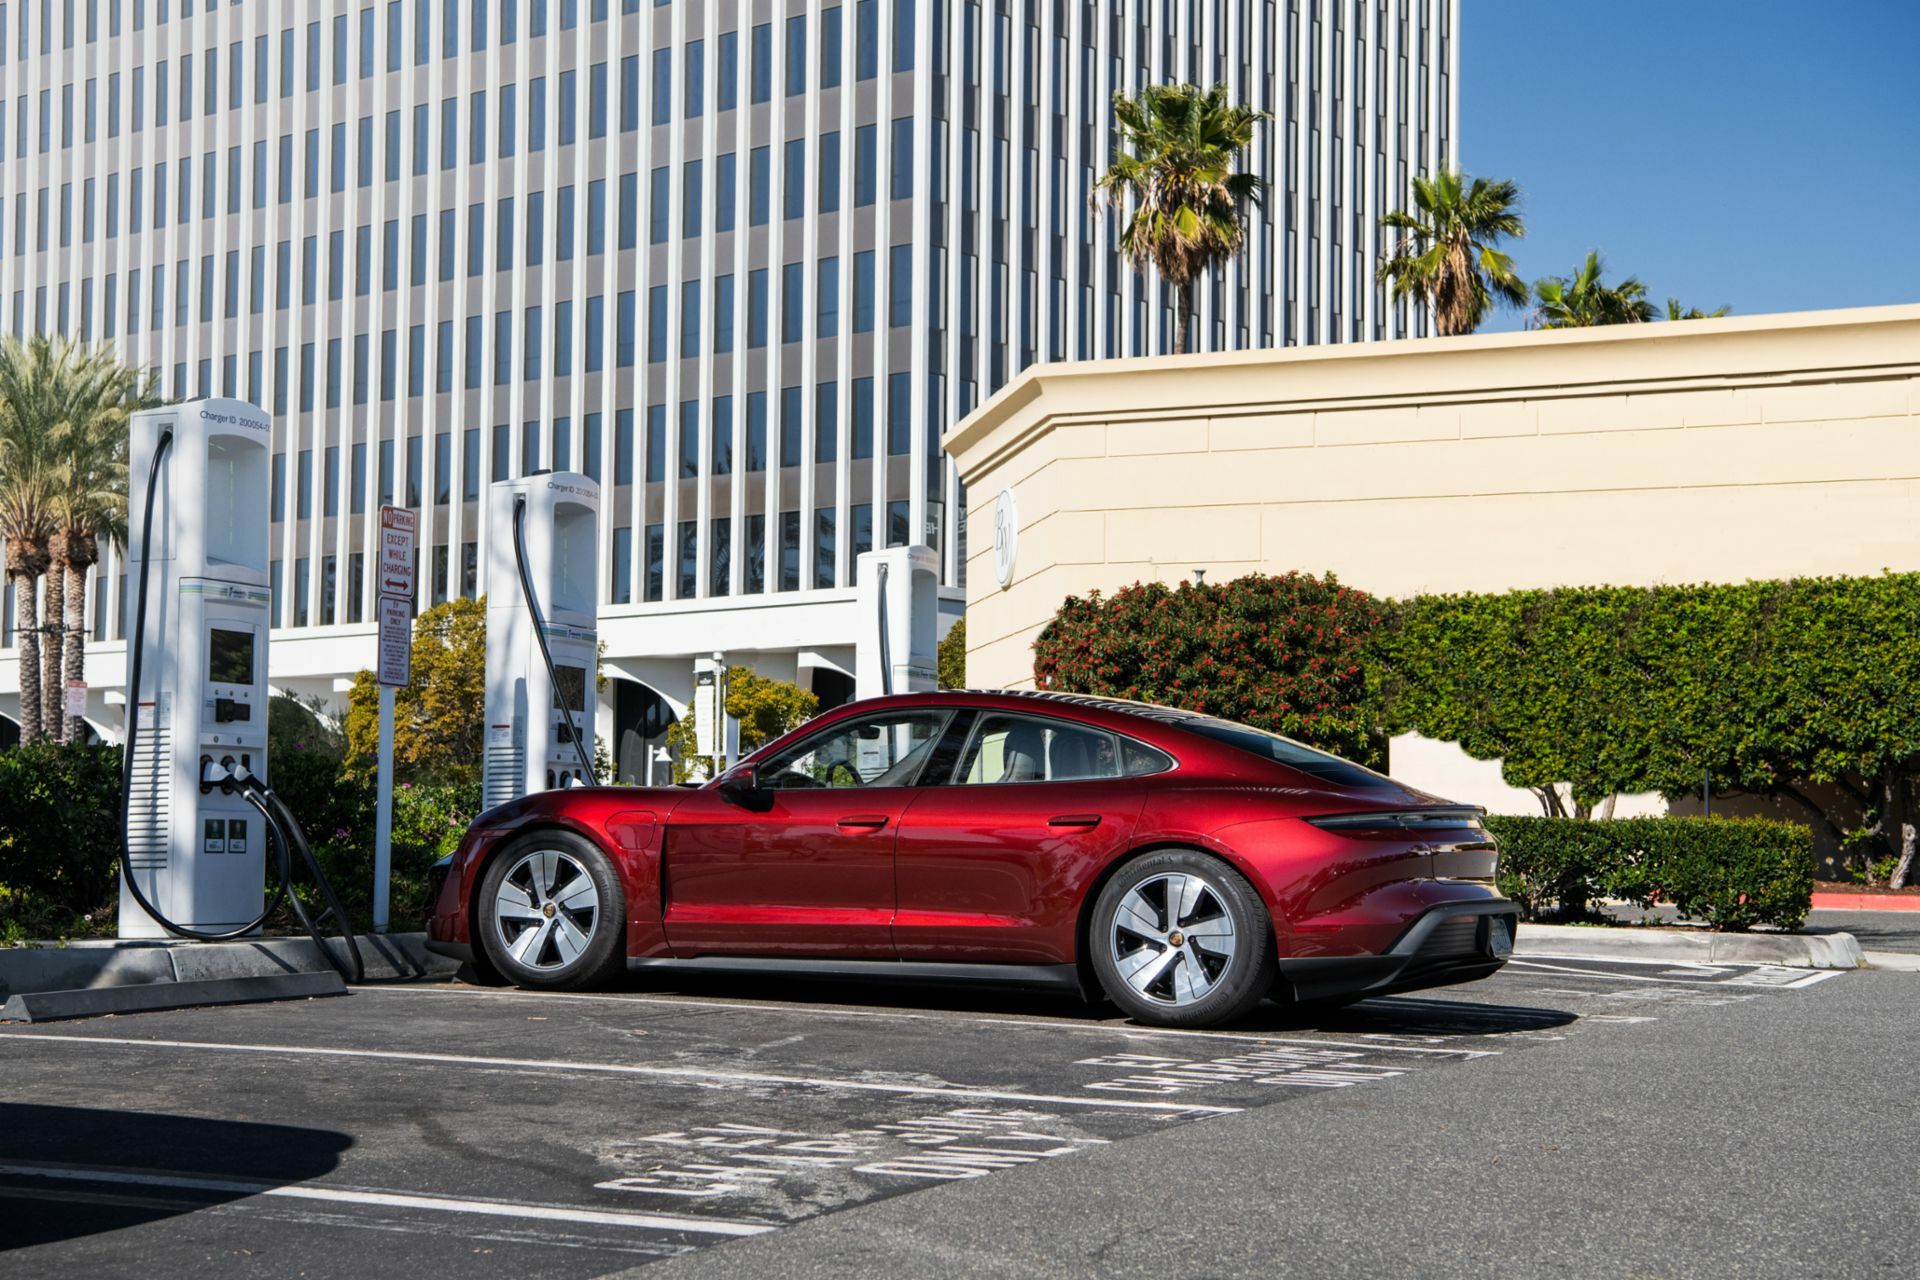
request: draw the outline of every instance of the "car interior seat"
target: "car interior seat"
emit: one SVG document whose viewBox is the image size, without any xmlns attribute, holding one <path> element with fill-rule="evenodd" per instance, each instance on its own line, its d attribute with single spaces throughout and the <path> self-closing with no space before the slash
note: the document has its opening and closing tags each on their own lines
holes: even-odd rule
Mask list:
<svg viewBox="0 0 1920 1280">
<path fill-rule="evenodd" d="M 1039 725 L 1016 723 L 1008 732 L 1002 747 L 1003 765 L 999 783 L 1044 781 L 1044 731 Z"/>
<path fill-rule="evenodd" d="M 1054 780 L 1086 779 L 1095 776 L 1092 740 L 1082 733 L 1056 731 L 1049 749 L 1049 777 Z"/>
</svg>

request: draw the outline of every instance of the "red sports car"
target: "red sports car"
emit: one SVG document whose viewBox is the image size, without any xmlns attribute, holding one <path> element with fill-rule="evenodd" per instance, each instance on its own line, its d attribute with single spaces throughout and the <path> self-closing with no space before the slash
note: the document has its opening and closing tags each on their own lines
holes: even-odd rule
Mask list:
<svg viewBox="0 0 1920 1280">
<path fill-rule="evenodd" d="M 1264 997 L 1317 1004 L 1472 980 L 1495 973 L 1510 955 L 1518 911 L 1494 889 L 1495 848 L 1473 808 L 1441 802 L 1344 760 L 1249 726 L 1161 707 L 1085 696 L 971 692 L 893 696 L 839 707 L 761 749 L 708 785 L 676 789 L 590 788 L 536 794 L 485 813 L 440 868 L 429 946 L 526 987 L 576 989 L 649 965 L 1028 982 L 1104 995 L 1132 1017 L 1155 1024 L 1196 1028 L 1235 1020 Z"/>
</svg>

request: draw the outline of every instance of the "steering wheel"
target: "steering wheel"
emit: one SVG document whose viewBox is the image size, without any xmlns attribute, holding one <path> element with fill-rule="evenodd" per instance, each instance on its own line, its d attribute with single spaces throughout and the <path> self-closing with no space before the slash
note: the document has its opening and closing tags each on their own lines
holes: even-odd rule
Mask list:
<svg viewBox="0 0 1920 1280">
<path fill-rule="evenodd" d="M 865 785 L 864 780 L 848 761 L 842 760 L 836 760 L 826 769 L 826 783 L 830 787 L 835 784 L 836 771 L 843 771 L 851 779 L 850 786 L 855 787 L 861 787 Z"/>
</svg>

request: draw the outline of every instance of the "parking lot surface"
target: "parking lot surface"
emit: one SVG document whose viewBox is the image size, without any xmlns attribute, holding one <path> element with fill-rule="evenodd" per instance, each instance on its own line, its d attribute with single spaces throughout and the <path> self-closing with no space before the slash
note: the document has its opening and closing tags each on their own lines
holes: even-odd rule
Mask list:
<svg viewBox="0 0 1920 1280">
<path fill-rule="evenodd" d="M 0 1028 L 0 1275 L 599 1276 L 666 1261 L 652 1273 L 803 1273 L 820 1247 L 831 1261 L 901 1237 L 891 1219 L 940 1220 L 942 1199 L 991 1188 L 1080 1188 L 1060 1211 L 1062 1239 L 1100 1220 L 1099 1196 L 1125 1197 L 1155 1186 L 1156 1149 L 1174 1136 L 1215 1149 L 1214 1162 L 1159 1185 L 1168 1214 L 1202 1225 L 1231 1182 L 1295 1164 L 1298 1154 L 1246 1124 L 1251 1117 L 1298 1109 L 1298 1126 L 1338 1137 L 1349 1102 L 1419 1088 L 1441 1117 L 1476 1073 L 1539 1060 L 1542 1073 L 1564 1072 L 1583 1053 L 1631 1051 L 1653 1069 L 1664 1044 L 1696 1022 L 1731 1012 L 1790 1022 L 1873 975 L 1545 958 L 1518 960 L 1492 981 L 1308 1015 L 1269 1005 L 1232 1031 L 1193 1033 L 1146 1029 L 1058 998 L 935 988 L 701 978 L 573 997 L 448 985 L 360 988 L 347 998 Z M 1038 1241 L 1027 1256 L 921 1257 L 927 1272 L 1040 1265 Z M 812 1230 L 833 1219 L 854 1232 L 866 1213 L 893 1215 L 858 1245 Z M 1016 1205 L 983 1211 L 982 1231 L 1032 1232 Z M 1351 1167 L 1402 1176 L 1395 1151 L 1359 1149 Z M 1129 1272 L 1122 1259 L 1096 1268 L 1082 1250 L 1066 1268 Z M 1200 1275 L 1235 1269 L 1186 1251 Z M 870 1264 L 911 1270 L 908 1252 Z"/>
</svg>

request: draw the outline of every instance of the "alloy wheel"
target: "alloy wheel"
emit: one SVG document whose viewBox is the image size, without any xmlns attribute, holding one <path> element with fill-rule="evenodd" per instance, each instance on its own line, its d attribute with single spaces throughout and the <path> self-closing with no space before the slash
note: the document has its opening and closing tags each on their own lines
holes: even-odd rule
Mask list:
<svg viewBox="0 0 1920 1280">
<path fill-rule="evenodd" d="M 1110 954 L 1118 974 L 1136 994 L 1157 1004 L 1180 1007 L 1197 1003 L 1215 990 L 1232 967 L 1237 953 L 1235 927 L 1220 889 L 1202 876 L 1182 871 L 1148 877 L 1126 893 L 1116 908 L 1109 932 Z"/>
<path fill-rule="evenodd" d="M 493 901 L 494 926 L 511 959 L 530 969 L 551 972 L 569 967 L 586 951 L 600 919 L 599 892 L 587 868 L 572 855 L 558 849 L 532 851 L 519 859 L 500 882 Z"/>
</svg>

